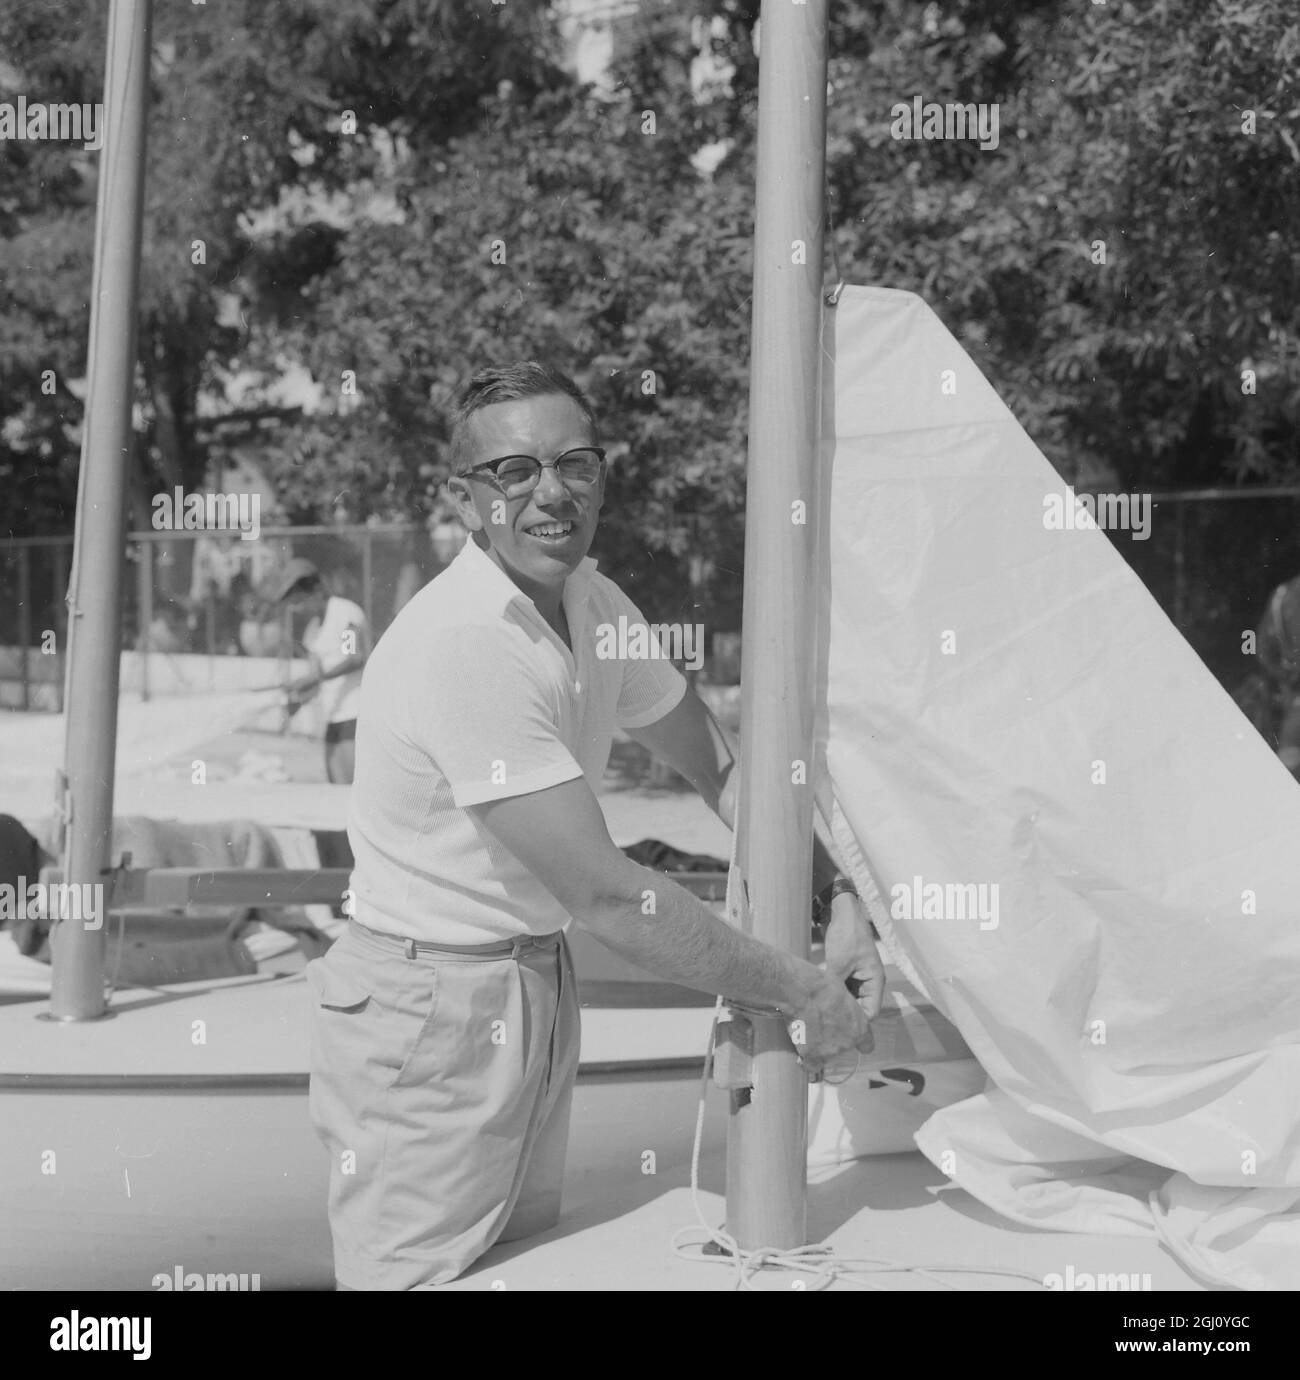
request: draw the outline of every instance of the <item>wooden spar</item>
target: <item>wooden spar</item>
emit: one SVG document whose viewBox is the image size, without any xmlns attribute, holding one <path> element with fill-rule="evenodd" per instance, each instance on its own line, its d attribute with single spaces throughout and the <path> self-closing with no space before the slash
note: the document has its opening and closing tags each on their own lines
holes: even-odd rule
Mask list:
<svg viewBox="0 0 1300 1380">
<path fill-rule="evenodd" d="M 806 958 L 809 944 L 813 793 L 816 486 L 819 426 L 828 0 L 763 0 L 761 12 L 758 146 L 746 516 L 742 666 L 741 796 L 738 814 L 738 863 L 748 886 L 750 930 L 756 937 Z M 805 1245 L 807 1083 L 781 1018 L 753 1017 L 752 1090 L 732 1091 L 727 1154 L 727 1229 L 743 1249 Z"/>
<path fill-rule="evenodd" d="M 109 16 L 88 362 L 88 394 L 84 426 L 73 565 L 69 590 L 65 763 L 66 784 L 59 803 L 66 827 L 62 872 L 70 885 L 104 884 L 111 834 L 119 678 L 126 497 L 133 437 L 132 414 L 149 72 L 151 0 L 112 0 Z M 99 906 L 95 929 L 69 918 L 53 925 L 51 1015 L 60 1020 L 91 1020 L 103 1015 L 104 906 Z"/>
</svg>

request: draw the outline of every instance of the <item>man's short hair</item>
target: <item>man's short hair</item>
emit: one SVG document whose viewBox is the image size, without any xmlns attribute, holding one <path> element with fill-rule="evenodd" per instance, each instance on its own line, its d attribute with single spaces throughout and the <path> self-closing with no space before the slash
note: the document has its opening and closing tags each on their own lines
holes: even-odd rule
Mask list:
<svg viewBox="0 0 1300 1380">
<path fill-rule="evenodd" d="M 451 474 L 463 474 L 472 459 L 472 443 L 469 422 L 476 411 L 494 404 L 556 394 L 566 395 L 574 401 L 591 429 L 594 442 L 599 442 L 598 424 L 592 406 L 579 386 L 566 374 L 552 366 L 533 361 L 521 361 L 502 367 L 485 369 L 475 374 L 459 398 L 454 412 L 451 433 Z"/>
</svg>

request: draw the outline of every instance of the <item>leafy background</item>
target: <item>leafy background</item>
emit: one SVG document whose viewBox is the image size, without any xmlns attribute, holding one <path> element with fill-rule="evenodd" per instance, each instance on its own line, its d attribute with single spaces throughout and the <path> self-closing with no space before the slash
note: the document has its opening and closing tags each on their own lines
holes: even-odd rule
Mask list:
<svg viewBox="0 0 1300 1380">
<path fill-rule="evenodd" d="M 534 354 L 568 368 L 593 394 L 617 458 L 598 555 L 654 615 L 740 625 L 758 0 L 647 0 L 620 21 L 609 82 L 586 87 L 572 74 L 559 12 L 549 5 L 457 0 L 226 0 L 221 5 L 156 4 L 133 519 L 144 526 L 147 495 L 178 483 L 198 488 L 226 443 L 218 419 L 264 429 L 263 464 L 291 522 L 421 518 L 434 509 L 445 469 L 448 400 L 487 361 Z M 916 290 L 932 303 L 1067 480 L 1083 487 L 1149 490 L 1300 482 L 1300 301 L 1296 228 L 1300 223 L 1300 19 L 1291 0 L 952 0 L 834 0 L 827 174 L 832 247 L 826 275 Z M 96 157 L 55 143 L 0 143 L 0 536 L 71 531 L 84 387 Z M 1180 619 L 1192 642 L 1225 679 L 1240 672 L 1240 627 L 1254 622 L 1270 585 L 1300 569 L 1300 506 L 1255 501 L 1190 512 Z M 54 101 L 99 98 L 106 7 L 94 0 L 0 5 L 0 88 Z M 890 107 L 912 98 L 998 103 L 1000 147 L 891 139 Z M 1162 540 L 1121 546 L 1168 607 L 1174 598 L 1169 509 L 1156 517 Z M 306 371 L 321 388 L 322 406 L 305 411 L 284 401 L 284 378 Z M 343 370 L 355 370 L 360 398 L 352 407 L 339 391 Z M 1258 394 L 1241 393 L 1244 368 L 1257 371 Z M 357 134 L 339 132 L 342 111 L 355 111 Z M 191 263 L 193 239 L 206 241 L 206 264 Z M 56 371 L 56 395 L 40 391 L 45 369 Z"/>
</svg>

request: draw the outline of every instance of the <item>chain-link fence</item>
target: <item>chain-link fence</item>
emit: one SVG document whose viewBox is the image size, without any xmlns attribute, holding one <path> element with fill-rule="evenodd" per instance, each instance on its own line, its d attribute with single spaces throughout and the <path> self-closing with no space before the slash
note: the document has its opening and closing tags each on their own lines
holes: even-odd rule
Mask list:
<svg viewBox="0 0 1300 1380">
<path fill-rule="evenodd" d="M 404 525 L 263 529 L 256 541 L 242 541 L 237 533 L 198 531 L 132 533 L 128 541 L 123 614 L 123 685 L 148 694 L 175 691 L 238 688 L 276 677 L 276 664 L 300 653 L 305 617 L 272 604 L 266 593 L 291 558 L 306 558 L 319 569 L 330 592 L 360 604 L 377 639 L 405 602 L 451 561 L 466 537 L 461 529 L 445 524 L 432 528 Z M 0 544 L 0 708 L 62 710 L 72 537 L 11 539 Z"/>
<path fill-rule="evenodd" d="M 1244 491 L 1217 489 L 1151 495 L 1150 535 L 1137 541 L 1132 531 L 1110 531 L 1111 539 L 1180 631 L 1230 693 L 1258 669 L 1247 633 L 1259 627 L 1273 589 L 1300 573 L 1300 489 L 1276 488 Z"/>
<path fill-rule="evenodd" d="M 124 591 L 123 684 L 147 693 L 235 687 L 275 677 L 275 661 L 287 660 L 300 645 L 302 617 L 271 606 L 264 592 L 291 557 L 306 557 L 321 571 L 331 592 L 360 604 L 377 639 L 407 599 L 449 563 L 465 540 L 461 529 L 447 522 L 434 528 L 404 525 L 264 529 L 254 542 L 223 532 L 152 532 L 131 534 Z M 1300 489 L 1152 493 L 1148 536 L 1140 539 L 1134 530 L 1109 530 L 1113 542 L 1226 689 L 1233 691 L 1257 669 L 1242 639 L 1258 626 L 1273 588 L 1300 572 Z M 0 543 L 0 708 L 61 710 L 72 538 L 13 538 Z M 725 620 L 710 620 L 705 679 L 734 684 L 739 667 L 739 639 Z M 601 566 L 623 582 L 651 619 L 673 616 L 661 596 L 626 576 L 616 556 Z M 715 574 L 695 617 L 717 605 L 722 593 L 739 595 L 739 569 Z M 683 590 L 683 608 L 691 612 L 690 591 Z"/>
</svg>

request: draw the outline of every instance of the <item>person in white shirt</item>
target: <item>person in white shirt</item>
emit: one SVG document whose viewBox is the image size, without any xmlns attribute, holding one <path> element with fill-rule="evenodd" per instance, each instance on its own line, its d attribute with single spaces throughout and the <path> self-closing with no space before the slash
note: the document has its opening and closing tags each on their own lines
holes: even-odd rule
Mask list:
<svg viewBox="0 0 1300 1380">
<path fill-rule="evenodd" d="M 494 1243 L 546 1229 L 558 1219 L 573 1086 L 578 1064 L 578 995 L 563 928 L 575 921 L 632 961 L 664 979 L 785 1014 L 810 1072 L 844 1050 L 871 1047 L 869 1019 L 878 1008 L 884 977 L 865 915 L 847 896 L 829 922 L 825 971 L 736 930 L 664 875 L 634 863 L 611 842 L 596 796 L 617 725 L 674 767 L 728 823 L 731 750 L 705 706 L 665 658 L 603 658 L 599 627 L 646 621 L 633 603 L 588 557 L 604 494 L 605 460 L 591 408 L 573 381 L 548 366 L 527 362 L 476 374 L 454 415 L 450 492 L 471 538 L 453 562 L 404 606 L 376 646 L 363 675 L 348 833 L 355 859 L 350 888 L 352 923 L 326 956 L 307 967 L 313 1002 L 310 1108 L 331 1160 L 330 1209 L 337 1285 L 345 1289 L 427 1289 L 455 1278 Z M 852 976 L 866 991 L 860 1006 L 845 986 Z"/>
<path fill-rule="evenodd" d="M 273 602 L 286 605 L 310 618 L 305 645 L 312 663 L 311 671 L 288 686 L 289 708 L 296 709 L 319 691 L 323 699 L 326 718 L 325 751 L 327 780 L 350 785 L 354 774 L 356 723 L 362 675 L 369 648 L 369 630 L 364 612 L 356 603 L 329 593 L 318 569 L 306 559 L 293 558 L 282 571 L 270 596 Z"/>
</svg>

